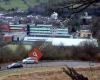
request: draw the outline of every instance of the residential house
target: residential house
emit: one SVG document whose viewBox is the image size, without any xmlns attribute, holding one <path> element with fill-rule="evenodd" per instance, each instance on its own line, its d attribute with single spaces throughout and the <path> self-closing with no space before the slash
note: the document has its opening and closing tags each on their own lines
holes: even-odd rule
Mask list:
<svg viewBox="0 0 100 80">
<path fill-rule="evenodd" d="M 77 33 L 78 35 L 78 37 L 83 38 L 90 38 L 88 39 L 93 38 L 92 36 L 92 32 L 91 34 L 90 30 L 81 30 Z"/>
</svg>

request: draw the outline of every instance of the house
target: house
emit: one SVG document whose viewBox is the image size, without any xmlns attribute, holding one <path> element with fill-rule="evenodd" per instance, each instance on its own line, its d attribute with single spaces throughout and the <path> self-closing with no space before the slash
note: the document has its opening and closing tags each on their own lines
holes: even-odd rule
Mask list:
<svg viewBox="0 0 100 80">
<path fill-rule="evenodd" d="M 12 25 L 4 24 L 0 26 L 3 36 L 3 41 L 8 42 L 6 43 L 16 41 L 22 41 L 24 37 L 25 35 L 26 37 L 26 34 L 25 25 L 21 24 L 22 25 Z"/>
<path fill-rule="evenodd" d="M 12 35 L 3 35 L 2 39 L 3 38 L 2 40 L 6 43 L 11 43 L 12 41 Z"/>
<path fill-rule="evenodd" d="M 85 11 L 84 15 L 80 16 L 81 21 L 82 19 L 81 24 L 84 25 L 89 25 L 92 19 L 92 16 L 88 15 L 87 11 L 86 13 Z"/>
<path fill-rule="evenodd" d="M 93 38 L 92 36 L 92 32 L 91 34 L 90 30 L 80 30 L 78 33 L 78 37 L 83 38 L 90 38 L 88 39 Z"/>
<path fill-rule="evenodd" d="M 14 36 L 12 37 L 13 39 L 11 40 L 16 41 L 18 42 L 23 40 L 26 35 L 26 25 L 22 24 L 18 25 L 10 25 L 10 33 L 7 34 Z"/>
<path fill-rule="evenodd" d="M 0 26 L 0 30 L 3 32 L 10 32 L 10 26 L 7 24 L 1 24 Z"/>
</svg>

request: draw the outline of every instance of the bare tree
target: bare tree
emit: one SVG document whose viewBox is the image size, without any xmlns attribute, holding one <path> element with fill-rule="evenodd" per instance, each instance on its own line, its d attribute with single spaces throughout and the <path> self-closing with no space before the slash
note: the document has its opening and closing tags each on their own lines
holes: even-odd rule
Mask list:
<svg viewBox="0 0 100 80">
<path fill-rule="evenodd" d="M 63 71 L 73 80 L 88 80 L 88 78 L 83 75 L 79 73 L 73 68 L 66 67 L 68 68 L 66 69 L 67 68 L 63 68 Z"/>
<path fill-rule="evenodd" d="M 49 6 L 50 10 L 53 9 L 53 10 L 57 10 L 58 9 L 59 10 L 64 9 L 68 9 L 69 10 L 71 14 L 79 12 L 87 8 L 93 4 L 94 4 L 100 1 L 100 0 L 57 0 L 59 1 L 56 0 L 52 1 L 54 0 L 49 0 Z"/>
</svg>

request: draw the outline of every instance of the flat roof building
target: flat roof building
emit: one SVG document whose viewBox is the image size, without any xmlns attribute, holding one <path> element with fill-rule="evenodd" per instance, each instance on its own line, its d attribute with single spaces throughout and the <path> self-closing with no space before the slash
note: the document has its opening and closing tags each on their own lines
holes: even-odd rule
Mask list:
<svg viewBox="0 0 100 80">
<path fill-rule="evenodd" d="M 69 36 L 68 32 L 68 28 L 55 28 L 51 25 L 37 25 L 35 26 L 30 26 L 29 29 L 29 36 L 40 37 L 68 37 Z"/>
</svg>

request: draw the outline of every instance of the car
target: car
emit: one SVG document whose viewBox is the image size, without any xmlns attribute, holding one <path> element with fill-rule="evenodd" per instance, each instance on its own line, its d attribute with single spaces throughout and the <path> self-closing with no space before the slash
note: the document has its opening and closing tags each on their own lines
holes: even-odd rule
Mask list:
<svg viewBox="0 0 100 80">
<path fill-rule="evenodd" d="M 21 63 L 13 63 L 9 65 L 8 64 L 7 69 L 19 68 L 22 68 L 23 66 L 23 64 Z"/>
<path fill-rule="evenodd" d="M 32 57 L 28 57 L 28 58 L 22 60 L 22 63 L 27 64 L 31 64 L 38 63 L 38 61 L 33 59 Z"/>
</svg>

